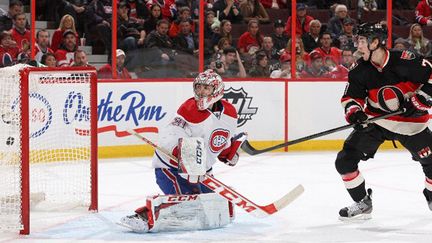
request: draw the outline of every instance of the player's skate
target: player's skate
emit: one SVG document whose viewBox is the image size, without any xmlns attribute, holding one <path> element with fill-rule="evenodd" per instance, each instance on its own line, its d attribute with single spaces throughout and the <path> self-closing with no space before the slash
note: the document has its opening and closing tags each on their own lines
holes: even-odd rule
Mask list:
<svg viewBox="0 0 432 243">
<path fill-rule="evenodd" d="M 149 228 L 147 219 L 145 217 L 138 213 L 136 213 L 136 214 L 128 216 L 122 217 L 118 223 L 118 224 L 127 228 L 128 228 L 137 233 L 144 233 L 148 232 Z"/>
<path fill-rule="evenodd" d="M 426 188 L 423 190 L 423 193 L 427 201 L 429 209 L 432 211 L 432 198 L 430 194 L 430 192 L 429 194 Z"/>
<path fill-rule="evenodd" d="M 339 219 L 343 221 L 352 220 L 363 220 L 370 219 L 372 210 L 373 209 L 371 196 L 372 192 L 372 188 L 367 190 L 367 195 L 360 201 L 355 203 L 348 207 L 342 208 L 339 212 Z"/>
</svg>

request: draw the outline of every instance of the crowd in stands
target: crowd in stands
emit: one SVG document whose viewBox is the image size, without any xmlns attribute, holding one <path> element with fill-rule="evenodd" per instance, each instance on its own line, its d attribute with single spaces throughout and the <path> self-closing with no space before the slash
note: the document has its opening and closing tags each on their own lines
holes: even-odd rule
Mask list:
<svg viewBox="0 0 432 243">
<path fill-rule="evenodd" d="M 132 73 L 138 77 L 148 78 L 163 77 L 194 77 L 198 71 L 199 43 L 199 0 L 36 0 L 36 20 L 47 21 L 55 30 L 39 29 L 34 33 L 36 45 L 32 47 L 29 22 L 23 8 L 31 1 L 9 0 L 9 8 L 0 15 L 0 66 L 8 66 L 20 62 L 28 62 L 33 48 L 36 61 L 49 67 L 70 66 L 88 66 L 88 55 L 107 55 L 106 65 L 98 66 L 99 76 L 105 78 L 112 77 L 111 60 L 112 40 L 111 36 L 113 31 L 117 34 L 117 50 L 115 54 L 117 66 L 117 76 L 121 78 L 130 78 Z M 291 1 L 283 0 L 206 0 L 204 22 L 204 59 L 205 67 L 214 69 L 224 77 L 291 78 L 293 73 L 298 78 L 332 78 L 343 79 L 347 77 L 349 68 L 356 58 L 356 26 L 364 22 L 379 22 L 386 23 L 386 0 L 298 0 L 296 7 L 296 20 L 291 19 Z M 392 47 L 397 50 L 409 50 L 419 55 L 429 57 L 432 51 L 432 45 L 427 37 L 432 33 L 432 0 L 394 0 L 392 4 L 394 9 L 392 21 L 394 27 Z M 117 1 L 117 30 L 112 30 L 112 1 Z M 295 50 L 292 50 L 291 30 L 293 20 L 296 24 Z M 86 52 L 86 46 L 91 46 L 91 53 Z M 292 73 L 291 66 L 296 68 Z M 290 64 L 295 58 L 295 64 Z"/>
</svg>

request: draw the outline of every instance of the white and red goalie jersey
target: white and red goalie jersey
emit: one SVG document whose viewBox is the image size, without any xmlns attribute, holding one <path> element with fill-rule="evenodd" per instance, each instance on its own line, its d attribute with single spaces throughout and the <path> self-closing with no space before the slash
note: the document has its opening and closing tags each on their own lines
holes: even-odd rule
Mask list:
<svg viewBox="0 0 432 243">
<path fill-rule="evenodd" d="M 159 135 L 159 146 L 164 148 L 171 152 L 174 156 L 178 156 L 178 139 L 184 137 L 203 137 L 205 145 L 203 146 L 207 149 L 206 170 L 210 171 L 217 158 L 229 152 L 231 144 L 231 139 L 235 133 L 237 125 L 237 112 L 233 105 L 224 100 L 220 100 L 214 104 L 217 109 L 213 112 L 208 109 L 199 111 L 194 98 L 190 98 L 183 103 L 178 110 L 176 115 L 171 122 Z M 178 168 L 178 163 L 170 159 L 162 153 L 156 151 L 153 160 L 153 168 Z"/>
</svg>

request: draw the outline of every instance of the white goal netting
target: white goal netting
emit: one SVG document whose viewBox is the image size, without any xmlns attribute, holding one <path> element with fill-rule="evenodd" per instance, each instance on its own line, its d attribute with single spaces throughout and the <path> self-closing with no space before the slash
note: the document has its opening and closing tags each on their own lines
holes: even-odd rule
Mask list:
<svg viewBox="0 0 432 243">
<path fill-rule="evenodd" d="M 86 206 L 96 210 L 96 180 L 95 176 L 96 164 L 94 132 L 96 126 L 90 124 L 96 123 L 96 107 L 91 101 L 93 87 L 92 82 L 96 82 L 94 70 L 31 68 L 21 65 L 0 69 L 0 196 L 0 230 L 25 229 L 25 219 L 28 209 L 22 207 L 27 199 L 23 192 L 29 182 L 30 188 L 29 199 L 31 203 L 46 202 L 45 210 L 49 210 L 58 206 L 63 209 L 78 206 Z M 29 176 L 26 172 L 25 164 L 28 156 Z M 26 109 L 24 96 L 28 97 L 28 110 Z M 28 83 L 28 93 L 23 92 L 24 88 Z M 28 121 L 29 129 L 25 130 L 25 121 Z M 28 139 L 22 135 L 27 131 Z"/>
</svg>

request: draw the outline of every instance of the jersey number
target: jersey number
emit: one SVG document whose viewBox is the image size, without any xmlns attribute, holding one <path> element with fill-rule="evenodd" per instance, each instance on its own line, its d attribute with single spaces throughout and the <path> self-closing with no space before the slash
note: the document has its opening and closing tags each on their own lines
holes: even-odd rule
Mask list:
<svg viewBox="0 0 432 243">
<path fill-rule="evenodd" d="M 431 69 L 432 67 L 432 63 L 428 60 L 427 59 L 423 59 L 422 62 L 422 66 L 426 66 L 427 64 Z"/>
</svg>

